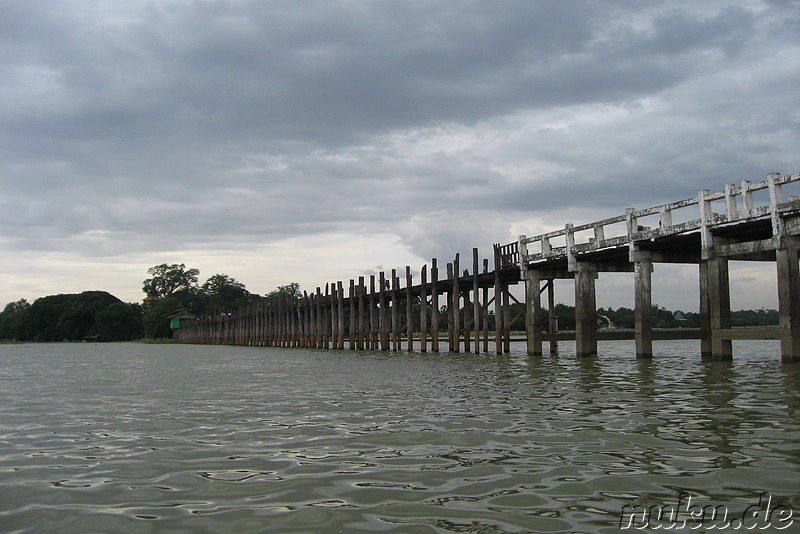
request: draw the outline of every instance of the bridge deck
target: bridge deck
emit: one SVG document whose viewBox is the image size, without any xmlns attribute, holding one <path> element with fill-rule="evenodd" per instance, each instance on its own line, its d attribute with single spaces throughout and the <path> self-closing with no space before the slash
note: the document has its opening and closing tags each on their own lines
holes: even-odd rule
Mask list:
<svg viewBox="0 0 800 534">
<path fill-rule="evenodd" d="M 472 272 L 460 270 L 458 255 L 440 277 L 436 259 L 422 268 L 415 284 L 409 266 L 403 276 L 393 272 L 360 277 L 346 284 L 335 282 L 293 301 L 259 303 L 237 310 L 208 314 L 175 330 L 175 338 L 182 342 L 330 348 L 345 348 L 399 350 L 402 340 L 410 351 L 416 342 L 421 350 L 440 350 L 438 338 L 446 332 L 448 351 L 487 351 L 492 340 L 498 353 L 508 352 L 511 336 L 510 286 L 525 281 L 525 312 L 527 353 L 541 355 L 543 342 L 548 340 L 553 351 L 559 339 L 575 339 L 578 356 L 596 355 L 598 339 L 636 339 L 636 357 L 651 357 L 653 339 L 701 339 L 701 353 L 720 360 L 732 358 L 731 339 L 780 339 L 783 362 L 800 361 L 800 237 L 800 200 L 792 195 L 784 200 L 783 187 L 800 185 L 800 173 L 783 176 L 773 173 L 763 182 L 744 181 L 715 194 L 702 189 L 696 197 L 641 210 L 629 209 L 621 215 L 581 225 L 566 224 L 563 229 L 531 237 L 521 236 L 515 242 L 494 246 L 495 267 L 490 272 L 487 259 L 480 271 L 477 249 L 473 249 Z M 775 261 L 778 270 L 780 326 L 750 329 L 731 329 L 728 260 Z M 652 327 L 651 276 L 653 263 L 692 263 L 700 265 L 700 329 L 657 330 Z M 631 331 L 599 331 L 595 297 L 595 280 L 602 272 L 634 272 L 636 328 Z M 559 333 L 554 311 L 554 279 L 575 279 L 576 331 Z M 547 293 L 547 317 L 542 317 L 542 295 Z M 768 202 L 758 202 L 758 194 L 768 194 Z"/>
</svg>

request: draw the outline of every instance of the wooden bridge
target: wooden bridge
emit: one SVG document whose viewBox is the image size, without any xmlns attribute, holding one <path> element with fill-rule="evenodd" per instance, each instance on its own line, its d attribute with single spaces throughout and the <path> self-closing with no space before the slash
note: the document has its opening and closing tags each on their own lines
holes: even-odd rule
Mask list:
<svg viewBox="0 0 800 534">
<path fill-rule="evenodd" d="M 732 359 L 732 339 L 779 339 L 783 362 L 800 362 L 800 200 L 792 195 L 784 199 L 784 186 L 800 185 L 800 174 L 770 173 L 765 181 L 726 185 L 723 192 L 700 191 L 696 197 L 642 210 L 629 209 L 615 217 L 577 226 L 567 223 L 563 229 L 532 237 L 522 236 L 514 243 L 494 246 L 494 267 L 490 272 L 487 259 L 480 262 L 477 249 L 473 249 L 472 270 L 461 271 L 459 256 L 446 265 L 446 276 L 441 280 L 436 259 L 420 270 L 416 284 L 409 266 L 402 281 L 396 271 L 363 277 L 349 281 L 346 292 L 343 282 L 331 283 L 299 298 L 277 302 L 260 302 L 238 310 L 197 318 L 174 331 L 178 342 L 349 349 L 443 351 L 463 351 L 507 353 L 511 347 L 511 301 L 524 304 L 526 349 L 530 355 L 542 354 L 544 340 L 553 352 L 559 339 L 575 339 L 577 356 L 596 356 L 598 339 L 634 339 L 637 358 L 651 357 L 653 339 L 701 339 L 701 355 L 718 360 Z M 752 328 L 731 328 L 728 264 L 732 260 L 776 262 L 780 326 Z M 699 265 L 700 328 L 662 331 L 652 327 L 651 278 L 655 263 L 686 263 Z M 606 332 L 599 330 L 595 294 L 595 281 L 602 272 L 634 272 L 635 328 L 632 332 Z M 574 279 L 576 328 L 572 333 L 558 332 L 555 317 L 555 283 L 559 279 Z M 517 302 L 509 287 L 525 282 L 525 303 Z M 543 317 L 542 295 L 547 291 L 547 317 Z"/>
</svg>

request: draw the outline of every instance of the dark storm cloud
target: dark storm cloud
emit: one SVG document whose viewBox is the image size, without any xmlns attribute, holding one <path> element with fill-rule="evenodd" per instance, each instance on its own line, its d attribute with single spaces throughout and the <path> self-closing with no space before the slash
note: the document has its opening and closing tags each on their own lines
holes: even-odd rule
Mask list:
<svg viewBox="0 0 800 534">
<path fill-rule="evenodd" d="M 509 229 L 513 221 L 540 216 L 555 221 L 563 211 L 588 206 L 602 212 L 672 201 L 745 178 L 761 179 L 767 171 L 798 171 L 800 12 L 797 2 L 590 2 L 293 2 L 263 1 L 20 2 L 0 0 L 0 169 L 3 186 L 0 226 L 7 251 L 63 251 L 91 255 L 244 245 L 328 231 L 391 233 L 418 255 L 470 246 L 469 242 L 513 238 Z M 452 230 L 459 218 L 477 222 L 459 237 Z"/>
</svg>

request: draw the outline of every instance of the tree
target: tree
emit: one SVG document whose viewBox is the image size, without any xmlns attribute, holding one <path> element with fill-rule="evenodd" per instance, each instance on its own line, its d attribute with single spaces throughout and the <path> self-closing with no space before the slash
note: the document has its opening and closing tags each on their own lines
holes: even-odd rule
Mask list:
<svg viewBox="0 0 800 534">
<path fill-rule="evenodd" d="M 235 309 L 246 305 L 252 302 L 256 296 L 251 294 L 245 287 L 245 285 L 226 274 L 215 274 L 204 283 L 201 288 L 201 292 L 207 297 L 206 310 L 209 311 L 216 309 Z"/>
<path fill-rule="evenodd" d="M 20 326 L 24 320 L 25 315 L 32 305 L 25 299 L 21 299 L 15 302 L 8 303 L 0 314 L 0 339 L 20 339 Z"/>
<path fill-rule="evenodd" d="M 180 291 L 192 292 L 198 290 L 198 282 L 199 270 L 194 268 L 186 269 L 185 263 L 168 265 L 165 263 L 151 267 L 147 272 L 153 277 L 143 280 L 143 290 L 148 296 L 165 297 Z"/>
<path fill-rule="evenodd" d="M 292 300 L 299 300 L 302 295 L 300 291 L 300 283 L 293 282 L 289 284 L 281 286 L 265 295 L 266 299 L 271 302 L 277 302 L 283 299 Z"/>
<path fill-rule="evenodd" d="M 43 297 L 38 299 L 24 311 L 18 325 L 15 338 L 26 341 L 72 341 L 81 340 L 88 336 L 100 334 L 102 341 L 115 341 L 136 339 L 141 336 L 141 314 L 136 312 L 138 305 L 125 304 L 116 297 L 104 291 L 88 291 L 78 294 L 62 294 Z"/>
<path fill-rule="evenodd" d="M 137 303 L 130 304 L 121 302 L 116 302 L 98 311 L 95 315 L 95 321 L 92 330 L 100 335 L 100 339 L 106 341 L 127 341 L 139 339 L 143 336 L 143 314 L 141 306 Z"/>
<path fill-rule="evenodd" d="M 181 308 L 185 307 L 189 308 L 181 297 L 183 295 L 170 295 L 155 302 L 152 306 L 143 316 L 143 325 L 145 337 L 153 339 L 167 338 L 171 337 L 172 333 L 169 320 L 167 318 Z"/>
</svg>

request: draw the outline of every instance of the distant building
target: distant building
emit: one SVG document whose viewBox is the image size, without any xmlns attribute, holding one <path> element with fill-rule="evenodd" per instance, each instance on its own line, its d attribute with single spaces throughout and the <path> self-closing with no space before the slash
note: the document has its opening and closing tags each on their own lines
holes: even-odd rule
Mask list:
<svg viewBox="0 0 800 534">
<path fill-rule="evenodd" d="M 186 308 L 181 308 L 175 313 L 167 317 L 170 321 L 170 325 L 173 330 L 179 328 L 189 321 L 197 319 L 196 315 Z"/>
<path fill-rule="evenodd" d="M 146 310 L 150 309 L 159 299 L 160 301 L 160 297 L 155 295 L 148 295 L 147 297 L 143 299 L 142 304 L 143 309 Z"/>
</svg>

